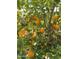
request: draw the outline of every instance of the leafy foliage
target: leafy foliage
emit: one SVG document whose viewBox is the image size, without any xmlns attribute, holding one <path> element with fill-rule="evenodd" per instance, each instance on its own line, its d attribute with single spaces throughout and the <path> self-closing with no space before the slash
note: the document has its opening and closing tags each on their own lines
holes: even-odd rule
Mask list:
<svg viewBox="0 0 79 59">
<path fill-rule="evenodd" d="M 17 58 L 20 59 L 61 59 L 61 7 L 60 0 L 17 0 Z"/>
</svg>

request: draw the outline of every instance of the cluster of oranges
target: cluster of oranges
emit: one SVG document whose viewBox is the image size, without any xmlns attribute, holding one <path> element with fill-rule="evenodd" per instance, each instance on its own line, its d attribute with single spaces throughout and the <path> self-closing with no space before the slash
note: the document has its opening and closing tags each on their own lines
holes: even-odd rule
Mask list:
<svg viewBox="0 0 79 59">
<path fill-rule="evenodd" d="M 41 21 L 38 17 L 34 16 L 32 16 L 32 19 L 35 20 L 36 25 L 40 25 Z"/>
<path fill-rule="evenodd" d="M 35 16 L 31 17 L 36 21 L 36 25 L 40 25 L 41 21 L 38 17 Z M 42 28 L 44 27 L 40 28 L 39 32 L 42 33 L 44 33 L 44 28 Z"/>
<path fill-rule="evenodd" d="M 32 38 L 35 38 L 37 34 L 34 30 L 34 32 L 32 32 Z M 40 34 L 41 33 L 45 33 L 43 32 L 45 31 L 43 27 L 39 29 Z"/>
<path fill-rule="evenodd" d="M 24 28 L 23 28 L 19 31 L 18 35 L 19 33 L 19 37 L 24 37 L 28 35 L 28 31 Z M 32 16 L 33 20 L 35 20 L 36 24 L 36 25 L 40 25 L 41 20 L 37 17 L 36 16 Z M 52 24 L 52 28 L 55 30 L 58 30 L 60 28 L 59 24 Z M 39 29 L 40 34 L 41 33 L 44 33 L 45 29 L 43 27 Z M 37 34 L 35 31 L 33 32 L 32 33 L 32 38 L 35 38 Z M 60 18 L 59 17 L 58 15 L 57 15 L 51 17 L 55 20 Z"/>
<path fill-rule="evenodd" d="M 24 37 L 28 35 L 28 31 L 24 28 L 22 29 L 18 32 L 19 37 L 23 38 Z M 35 31 L 33 32 L 32 33 L 32 38 L 35 38 L 37 34 Z M 39 29 L 40 34 L 41 33 L 45 33 L 43 32 L 45 31 L 43 27 Z"/>
<path fill-rule="evenodd" d="M 59 30 L 60 27 L 59 24 L 53 24 L 52 27 L 54 30 Z M 52 17 L 53 20 L 58 20 L 60 16 L 59 15 L 55 15 L 53 16 Z"/>
<path fill-rule="evenodd" d="M 24 28 L 22 28 L 18 33 L 19 37 L 24 37 L 28 35 L 28 31 Z"/>
<path fill-rule="evenodd" d="M 28 35 L 28 31 L 24 28 L 22 28 L 18 33 L 19 37 L 23 37 L 22 38 Z M 33 15 L 32 19 L 35 20 L 36 25 L 40 25 L 41 21 L 38 17 L 34 16 Z M 27 55 L 29 58 L 33 58 L 35 54 L 34 54 L 33 50 L 29 50 L 27 53 Z M 52 28 L 55 30 L 59 30 L 60 27 L 59 24 L 52 24 Z M 43 27 L 42 26 L 39 30 L 40 33 L 44 33 L 45 32 L 45 28 Z M 36 30 L 35 32 L 34 30 L 32 33 L 32 38 L 35 38 L 37 34 Z M 57 20 L 55 19 L 59 19 L 59 16 L 57 14 L 56 16 L 52 16 L 52 19 Z"/>
</svg>

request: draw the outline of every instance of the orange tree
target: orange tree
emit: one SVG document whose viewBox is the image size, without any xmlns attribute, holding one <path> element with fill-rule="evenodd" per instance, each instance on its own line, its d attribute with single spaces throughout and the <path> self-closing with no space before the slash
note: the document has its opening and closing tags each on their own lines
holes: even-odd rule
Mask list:
<svg viewBox="0 0 79 59">
<path fill-rule="evenodd" d="M 61 59 L 61 11 L 60 0 L 17 0 L 17 58 L 20 59 Z"/>
</svg>

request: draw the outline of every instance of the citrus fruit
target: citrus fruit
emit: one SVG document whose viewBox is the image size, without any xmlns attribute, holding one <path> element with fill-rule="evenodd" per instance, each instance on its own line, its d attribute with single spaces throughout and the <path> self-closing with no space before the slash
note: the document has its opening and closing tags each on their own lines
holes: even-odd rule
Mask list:
<svg viewBox="0 0 79 59">
<path fill-rule="evenodd" d="M 31 57 L 29 58 L 34 57 L 34 52 L 31 50 L 30 49 L 27 53 L 28 57 Z"/>
<path fill-rule="evenodd" d="M 26 37 L 24 36 L 28 35 L 28 31 L 24 28 L 20 30 L 18 34 L 20 38 L 21 37 Z"/>
<path fill-rule="evenodd" d="M 52 19 L 56 19 L 54 20 L 59 19 L 59 15 L 52 16 Z"/>
<path fill-rule="evenodd" d="M 53 24 L 52 27 L 53 29 L 58 30 L 59 29 L 59 25 L 57 24 Z"/>
<path fill-rule="evenodd" d="M 44 28 L 41 28 L 40 31 L 42 34 L 44 32 Z"/>
</svg>

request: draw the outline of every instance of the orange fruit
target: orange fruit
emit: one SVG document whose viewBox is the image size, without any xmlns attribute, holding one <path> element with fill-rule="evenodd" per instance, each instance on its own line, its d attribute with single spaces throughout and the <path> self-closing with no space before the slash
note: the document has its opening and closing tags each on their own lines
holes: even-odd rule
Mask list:
<svg viewBox="0 0 79 59">
<path fill-rule="evenodd" d="M 42 34 L 44 32 L 44 28 L 41 28 L 40 31 Z"/>
<path fill-rule="evenodd" d="M 18 34 L 20 38 L 21 37 L 26 37 L 24 36 L 28 35 L 28 31 L 24 28 L 20 30 Z"/>
<path fill-rule="evenodd" d="M 40 25 L 41 22 L 38 18 L 36 21 L 36 25 Z"/>
<path fill-rule="evenodd" d="M 52 16 L 52 19 L 56 19 L 54 20 L 59 19 L 59 15 Z"/>
<path fill-rule="evenodd" d="M 39 18 L 35 16 L 32 16 L 33 21 L 34 20 L 37 20 Z"/>
<path fill-rule="evenodd" d="M 31 58 L 34 57 L 34 52 L 31 50 L 30 49 L 27 53 L 27 56 Z"/>
<path fill-rule="evenodd" d="M 35 38 L 36 36 L 36 32 L 33 32 L 32 34 L 32 38 Z"/>
<path fill-rule="evenodd" d="M 35 20 L 36 25 L 40 25 L 41 21 L 37 18 L 39 17 L 33 16 L 32 15 L 32 19 Z"/>
<path fill-rule="evenodd" d="M 59 29 L 59 25 L 57 24 L 53 24 L 52 27 L 53 29 L 58 30 Z"/>
</svg>

